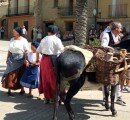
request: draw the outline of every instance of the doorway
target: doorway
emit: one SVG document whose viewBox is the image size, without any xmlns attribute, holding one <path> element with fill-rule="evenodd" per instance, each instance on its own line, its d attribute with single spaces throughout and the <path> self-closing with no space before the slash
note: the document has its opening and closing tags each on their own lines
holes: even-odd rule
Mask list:
<svg viewBox="0 0 130 120">
<path fill-rule="evenodd" d="M 47 33 L 47 29 L 49 25 L 54 25 L 54 22 L 44 22 L 44 31 L 46 35 Z"/>
</svg>

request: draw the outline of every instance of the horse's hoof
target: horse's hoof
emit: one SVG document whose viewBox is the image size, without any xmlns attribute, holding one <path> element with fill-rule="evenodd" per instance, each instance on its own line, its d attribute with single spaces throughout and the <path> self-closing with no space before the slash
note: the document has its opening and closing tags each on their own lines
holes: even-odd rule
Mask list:
<svg viewBox="0 0 130 120">
<path fill-rule="evenodd" d="M 105 105 L 106 111 L 109 111 L 110 108 L 109 105 Z"/>
<path fill-rule="evenodd" d="M 73 111 L 70 105 L 70 104 L 64 102 L 64 104 L 68 113 L 69 117 L 70 120 L 74 120 L 75 118 L 74 112 Z"/>
<path fill-rule="evenodd" d="M 70 118 L 69 116 L 69 120 L 75 120 L 75 116 L 73 114 Z"/>
<path fill-rule="evenodd" d="M 117 111 L 113 111 L 115 112 L 112 112 L 112 116 L 115 117 L 117 116 Z"/>
<path fill-rule="evenodd" d="M 107 108 L 106 107 L 106 111 L 109 111 L 111 109 Z"/>
<path fill-rule="evenodd" d="M 59 106 L 63 103 L 62 102 L 60 99 L 59 102 L 58 100 Z"/>
<path fill-rule="evenodd" d="M 71 120 L 75 120 L 75 115 L 73 111 L 72 110 L 69 114 L 69 119 Z"/>
<path fill-rule="evenodd" d="M 53 120 L 58 120 L 58 118 L 56 117 L 54 117 Z"/>
</svg>

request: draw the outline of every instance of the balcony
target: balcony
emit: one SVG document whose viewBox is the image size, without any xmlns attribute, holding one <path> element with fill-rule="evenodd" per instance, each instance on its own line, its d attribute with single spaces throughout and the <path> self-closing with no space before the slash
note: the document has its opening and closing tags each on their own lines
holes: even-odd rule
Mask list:
<svg viewBox="0 0 130 120">
<path fill-rule="evenodd" d="M 0 0 L 0 6 L 8 5 L 8 1 L 6 0 Z"/>
<path fill-rule="evenodd" d="M 7 16 L 11 16 L 24 15 L 29 15 L 34 14 L 33 6 L 23 6 L 21 7 L 16 7 L 10 8 Z"/>
<path fill-rule="evenodd" d="M 121 17 L 119 18 L 123 17 L 127 17 L 127 4 L 120 4 L 116 5 L 109 5 L 108 11 L 110 13 L 108 15 L 110 16 L 108 17 L 117 18 Z"/>
<path fill-rule="evenodd" d="M 72 8 L 70 7 L 67 7 L 63 8 L 59 8 L 58 14 L 62 17 L 71 17 L 75 16 L 75 10 L 72 6 Z"/>
</svg>

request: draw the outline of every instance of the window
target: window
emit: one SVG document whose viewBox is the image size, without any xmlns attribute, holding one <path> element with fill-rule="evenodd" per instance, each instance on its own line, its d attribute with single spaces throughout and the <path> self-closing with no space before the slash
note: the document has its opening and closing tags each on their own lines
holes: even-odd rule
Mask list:
<svg viewBox="0 0 130 120">
<path fill-rule="evenodd" d="M 54 0 L 54 8 L 57 7 L 58 7 L 58 0 Z"/>
<path fill-rule="evenodd" d="M 18 27 L 18 22 L 14 22 L 14 28 Z"/>
<path fill-rule="evenodd" d="M 47 27 L 50 25 L 54 25 L 54 22 L 48 22 L 50 21 L 46 22 L 45 23 L 45 33 L 47 33 Z"/>
<path fill-rule="evenodd" d="M 3 19 L 1 22 L 1 26 L 6 26 L 7 22 L 6 23 L 6 19 Z"/>
<path fill-rule="evenodd" d="M 27 31 L 28 31 L 28 21 L 24 21 L 24 25 Z"/>
<path fill-rule="evenodd" d="M 127 17 L 127 7 L 128 9 L 127 4 L 116 4 L 114 5 L 109 5 L 109 17 Z"/>
<path fill-rule="evenodd" d="M 0 0 L 0 2 L 7 2 L 7 0 Z"/>
<path fill-rule="evenodd" d="M 67 22 L 66 21 L 65 26 L 66 31 L 73 31 L 73 22 Z"/>
</svg>

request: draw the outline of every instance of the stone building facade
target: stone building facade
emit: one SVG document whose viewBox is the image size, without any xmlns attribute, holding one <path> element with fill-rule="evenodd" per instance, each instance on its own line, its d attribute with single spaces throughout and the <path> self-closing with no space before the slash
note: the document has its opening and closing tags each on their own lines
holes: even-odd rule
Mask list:
<svg viewBox="0 0 130 120">
<path fill-rule="evenodd" d="M 76 0 L 51 0 L 51 2 L 48 2 L 48 0 L 44 0 L 43 4 L 44 8 L 43 6 L 42 11 L 43 11 L 42 14 L 43 21 L 44 31 L 48 25 L 53 24 L 59 25 L 58 26 L 62 32 L 68 31 L 72 31 L 74 28 L 76 17 L 75 19 L 75 14 Z M 94 23 L 94 17 L 92 12 L 96 5 L 95 0 L 88 0 L 88 5 L 89 3 L 88 10 L 88 21 L 89 25 Z"/>
<path fill-rule="evenodd" d="M 130 10 L 129 12 L 130 5 L 130 1 L 128 0 L 88 0 L 88 28 L 86 29 L 89 29 L 91 25 L 96 23 L 100 25 L 106 26 L 111 20 L 115 21 L 119 21 L 126 27 L 127 31 L 130 31 Z M 33 27 L 36 26 L 36 17 L 34 14 L 35 4 L 36 0 L 8 0 L 9 4 L 5 6 L 1 6 L 0 9 L 0 26 L 4 26 L 5 30 L 5 36 L 9 39 L 12 35 L 12 29 L 17 26 L 20 26 L 25 25 L 28 31 L 28 38 L 31 39 L 31 32 Z M 49 25 L 54 24 L 58 26 L 62 32 L 71 31 L 74 29 L 76 19 L 75 16 L 75 12 L 76 0 L 40 0 L 42 1 L 41 8 L 42 27 L 43 31 L 46 32 L 46 27 Z M 96 15 L 94 16 L 93 12 L 94 8 L 97 11 Z"/>
<path fill-rule="evenodd" d="M 42 4 L 40 7 L 41 12 L 40 12 L 42 19 L 42 25 L 43 32 L 47 33 L 46 32 L 46 29 L 48 25 L 54 24 L 58 26 L 59 28 L 63 33 L 67 31 L 73 31 L 75 23 L 76 18 L 75 17 L 75 12 L 76 0 L 42 0 Z M 1 20 L 0 18 L 1 24 L 1 26 L 4 26 L 6 33 L 7 38 L 10 38 L 12 35 L 12 29 L 17 26 L 21 26 L 25 25 L 25 26 L 28 31 L 28 38 L 31 39 L 31 32 L 32 28 L 36 25 L 36 21 L 35 21 L 37 16 L 35 16 L 34 12 L 35 6 L 36 8 L 35 4 L 36 0 L 8 0 L 9 2 L 8 6 L 4 7 L 3 13 L 1 15 Z M 89 26 L 94 23 L 94 17 L 92 12 L 95 7 L 95 0 L 88 0 L 88 26 Z M 0 10 L 2 9 L 1 7 Z"/>
<path fill-rule="evenodd" d="M 124 26 L 126 27 L 127 31 L 130 31 L 130 10 L 129 12 L 130 6 L 130 0 L 103 0 L 105 1 L 101 0 L 98 0 L 98 10 L 97 23 L 103 25 L 107 24 L 108 22 L 112 20 L 115 21 L 120 21 L 123 25 Z"/>
<path fill-rule="evenodd" d="M 8 5 L 2 6 L 0 7 L 0 11 L 3 11 L 0 14 L 0 26 L 4 27 L 5 33 L 5 37 L 3 38 L 8 39 L 10 39 L 12 36 L 12 32 L 13 28 L 18 27 L 16 26 L 21 26 L 22 28 L 23 24 L 26 28 L 28 33 L 27 38 L 28 36 L 28 40 L 31 40 L 31 32 L 33 28 L 35 25 L 34 8 L 34 1 L 36 0 L 8 0 Z"/>
</svg>

